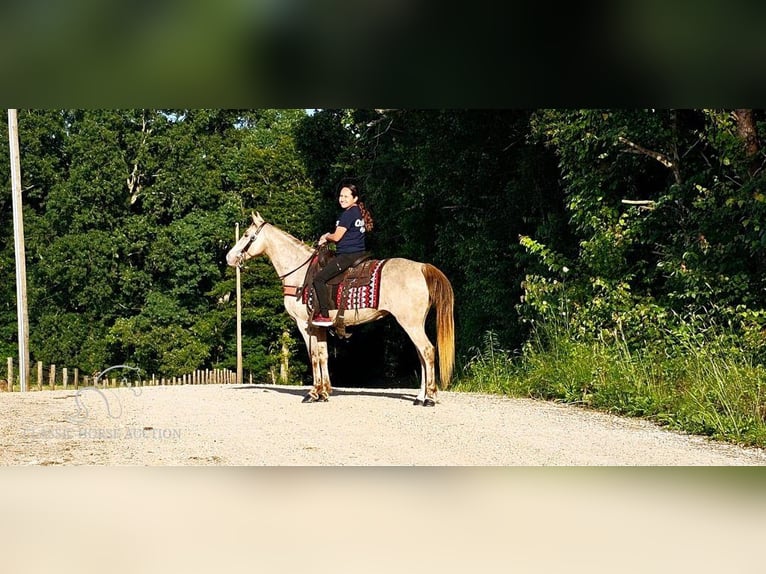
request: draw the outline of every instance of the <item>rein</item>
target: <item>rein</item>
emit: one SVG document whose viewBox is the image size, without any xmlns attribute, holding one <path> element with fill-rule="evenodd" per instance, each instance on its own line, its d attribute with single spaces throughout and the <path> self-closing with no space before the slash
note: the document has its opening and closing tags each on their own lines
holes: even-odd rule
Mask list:
<svg viewBox="0 0 766 574">
<path fill-rule="evenodd" d="M 256 239 L 258 235 L 268 222 L 263 221 L 256 229 L 250 237 L 248 242 L 244 245 L 240 251 L 240 258 L 245 253 Z M 282 280 L 300 269 L 309 263 L 314 258 L 318 251 L 318 248 L 315 248 L 307 259 L 297 267 L 286 273 L 278 277 Z"/>
<path fill-rule="evenodd" d="M 315 249 L 311 254 L 308 259 L 307 259 L 301 264 L 297 267 L 290 271 L 284 274 L 279 276 L 279 279 L 282 280 L 293 273 L 297 271 L 309 263 L 314 257 L 317 253 L 319 249 Z"/>
<path fill-rule="evenodd" d="M 287 296 L 300 297 L 303 289 L 301 286 L 293 285 L 288 285 L 284 283 L 284 279 L 293 273 L 297 271 L 309 263 L 316 255 L 318 251 L 317 247 L 311 254 L 308 259 L 303 262 L 302 264 L 290 271 L 284 274 L 279 276 L 279 278 L 283 283 L 283 295 Z"/>
</svg>

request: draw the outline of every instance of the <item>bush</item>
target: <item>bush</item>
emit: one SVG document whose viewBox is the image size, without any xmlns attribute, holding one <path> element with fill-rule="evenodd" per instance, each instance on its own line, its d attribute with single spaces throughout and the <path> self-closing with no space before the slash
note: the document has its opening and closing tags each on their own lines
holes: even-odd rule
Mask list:
<svg viewBox="0 0 766 574">
<path fill-rule="evenodd" d="M 456 386 L 458 390 L 498 393 L 570 403 L 622 415 L 646 418 L 674 429 L 746 445 L 766 446 L 766 369 L 741 349 L 732 345 L 734 338 L 723 330 L 710 326 L 706 332 L 695 331 L 690 324 L 678 323 L 674 331 L 665 333 L 664 345 L 647 345 L 641 349 L 634 349 L 619 331 L 586 340 L 560 321 L 537 324 L 532 337 L 521 353 L 516 355 L 498 347 L 493 333 L 487 333 L 481 348 L 476 349 Z"/>
</svg>

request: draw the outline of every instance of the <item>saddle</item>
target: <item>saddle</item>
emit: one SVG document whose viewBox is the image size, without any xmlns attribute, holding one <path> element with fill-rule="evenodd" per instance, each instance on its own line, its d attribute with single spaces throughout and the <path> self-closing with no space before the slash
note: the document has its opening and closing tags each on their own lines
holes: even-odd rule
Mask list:
<svg viewBox="0 0 766 574">
<path fill-rule="evenodd" d="M 338 310 L 333 326 L 337 335 L 342 338 L 347 338 L 351 335 L 346 333 L 344 319 L 344 313 L 348 306 L 349 294 L 355 289 L 362 289 L 372 284 L 384 261 L 372 259 L 370 252 L 364 252 L 349 268 L 327 281 L 326 285 L 331 303 L 331 308 Z M 302 296 L 303 303 L 307 305 L 307 310 L 310 317 L 313 313 L 315 300 L 312 295 L 313 280 L 316 275 L 335 255 L 324 245 L 318 249 L 318 253 L 311 262 L 307 271 L 303 286 L 296 292 L 296 296 Z M 377 306 L 377 301 L 366 304 L 360 303 L 359 299 L 355 298 L 355 305 L 357 309 L 363 306 Z"/>
<path fill-rule="evenodd" d="M 365 251 L 365 254 L 359 257 L 349 268 L 327 281 L 328 286 L 342 285 L 347 288 L 359 285 L 363 285 L 369 283 L 372 279 L 374 264 L 378 261 L 371 258 L 371 254 Z"/>
</svg>

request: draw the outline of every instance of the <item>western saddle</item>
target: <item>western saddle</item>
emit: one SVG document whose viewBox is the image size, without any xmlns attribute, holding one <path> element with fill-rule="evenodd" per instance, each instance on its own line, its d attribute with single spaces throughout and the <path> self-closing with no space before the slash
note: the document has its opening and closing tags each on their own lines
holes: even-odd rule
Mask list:
<svg viewBox="0 0 766 574">
<path fill-rule="evenodd" d="M 345 330 L 344 315 L 348 293 L 352 288 L 370 285 L 378 260 L 372 259 L 370 252 L 364 252 L 349 268 L 327 281 L 326 285 L 333 309 L 337 308 L 337 313 L 333 323 L 333 329 L 340 338 L 347 338 L 351 336 Z M 318 247 L 317 254 L 310 263 L 302 287 L 296 288 L 294 293 L 296 297 L 302 297 L 302 301 L 306 304 L 309 317 L 313 314 L 315 301 L 312 295 L 313 280 L 317 273 L 334 257 L 334 253 L 328 249 L 327 245 Z"/>
</svg>

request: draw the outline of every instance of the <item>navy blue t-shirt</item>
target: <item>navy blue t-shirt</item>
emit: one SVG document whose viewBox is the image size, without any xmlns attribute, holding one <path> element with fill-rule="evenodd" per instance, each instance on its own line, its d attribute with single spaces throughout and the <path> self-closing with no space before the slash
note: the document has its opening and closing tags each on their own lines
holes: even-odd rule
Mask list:
<svg viewBox="0 0 766 574">
<path fill-rule="evenodd" d="M 366 250 L 364 219 L 360 209 L 357 205 L 353 205 L 342 212 L 335 226 L 346 228 L 346 232 L 337 244 L 336 252 L 337 254 L 361 252 Z"/>
</svg>

